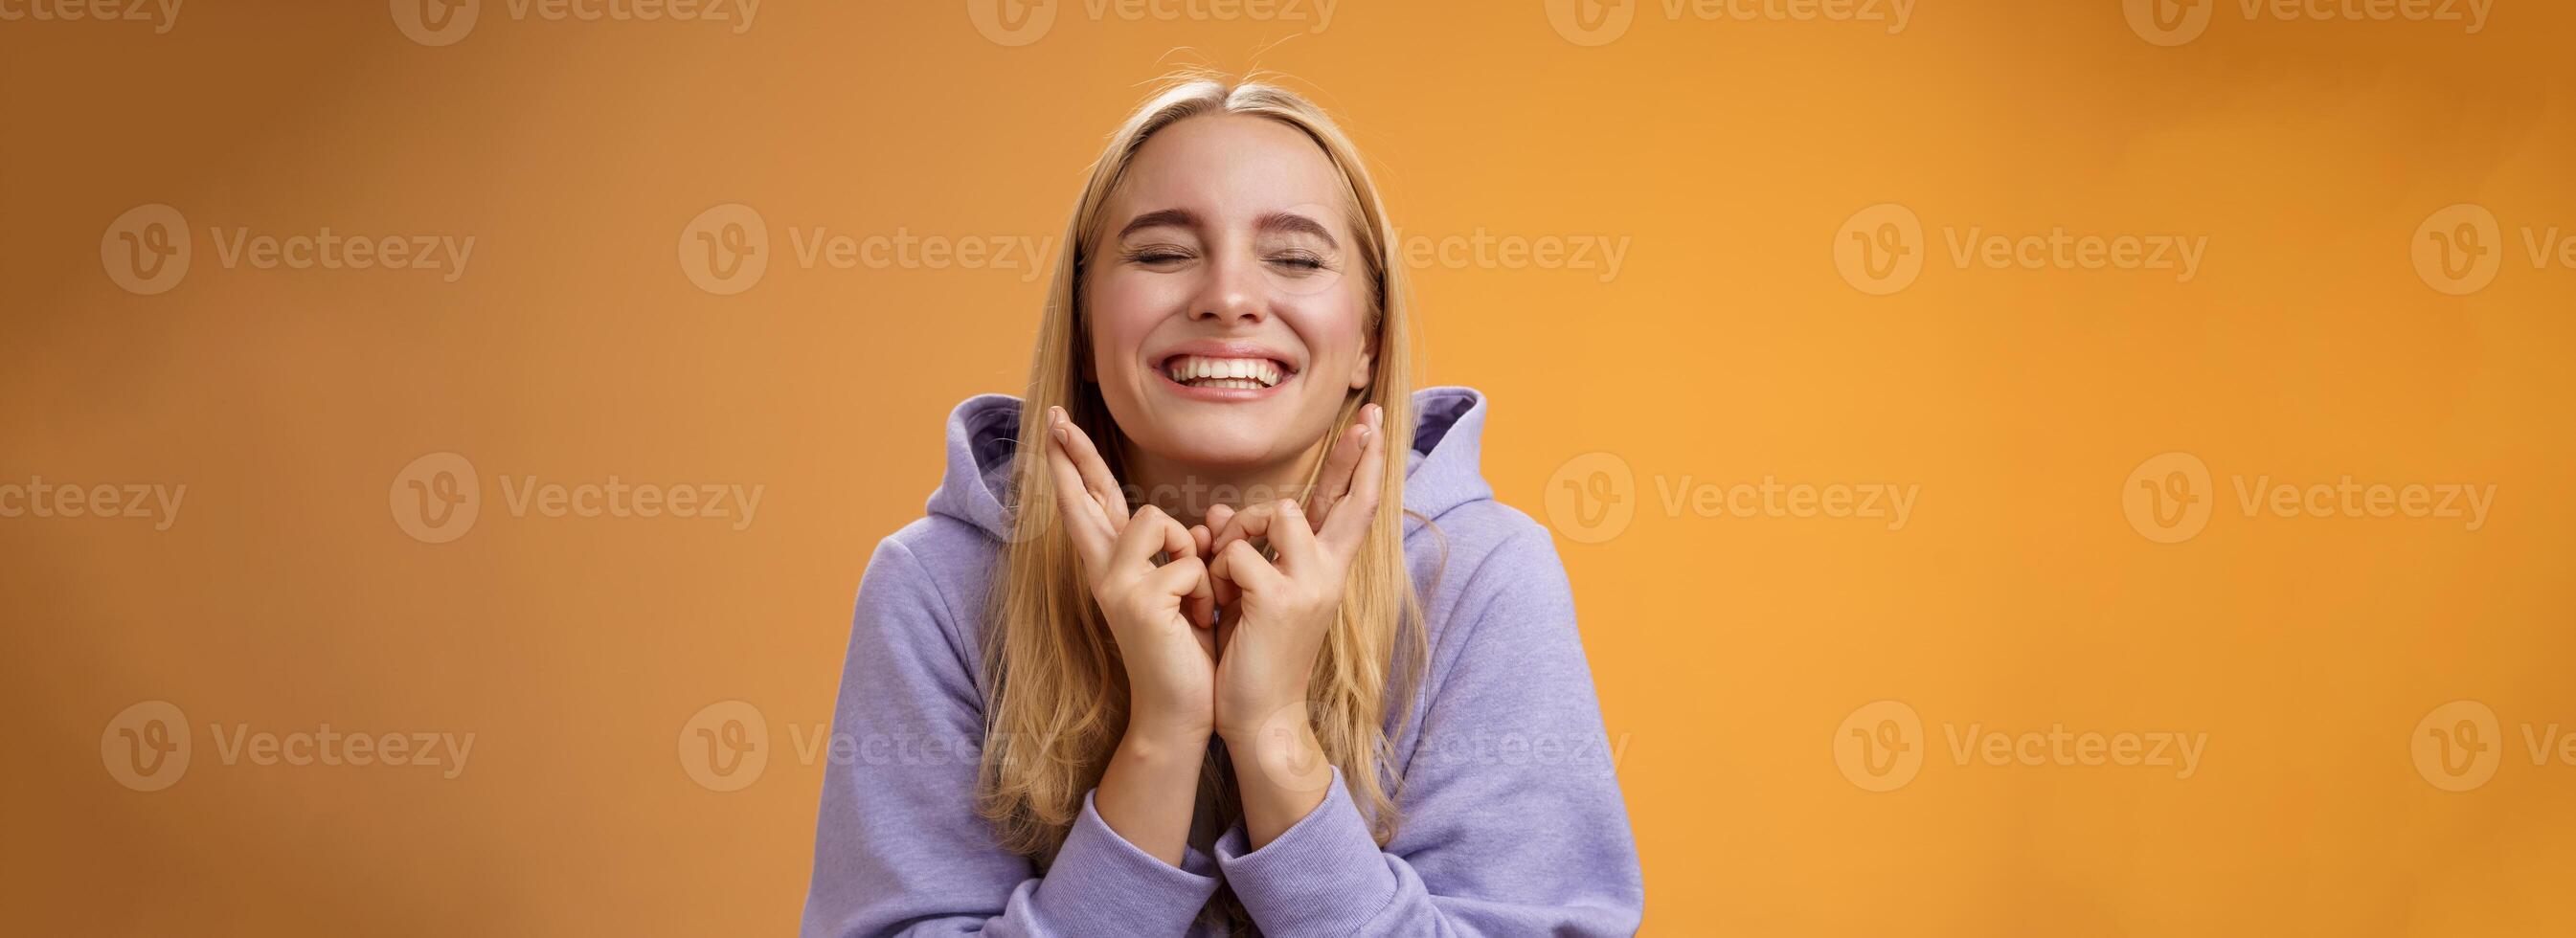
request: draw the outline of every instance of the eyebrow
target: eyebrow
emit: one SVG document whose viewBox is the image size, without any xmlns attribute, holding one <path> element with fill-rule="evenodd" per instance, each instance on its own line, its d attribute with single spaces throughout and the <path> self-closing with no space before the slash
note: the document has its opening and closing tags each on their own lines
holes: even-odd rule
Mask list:
<svg viewBox="0 0 2576 938">
<path fill-rule="evenodd" d="M 1262 216 L 1256 223 L 1256 230 L 1277 231 L 1306 234 L 1321 239 L 1327 246 L 1338 247 L 1338 243 L 1326 226 L 1304 215 L 1288 212 L 1275 212 Z"/>
<path fill-rule="evenodd" d="M 1196 216 L 1187 210 L 1176 208 L 1167 208 L 1138 215 L 1121 228 L 1117 236 L 1122 239 L 1139 230 L 1157 227 L 1195 228 L 1197 224 Z"/>
<path fill-rule="evenodd" d="M 1273 212 L 1262 216 L 1255 223 L 1256 230 L 1301 233 L 1321 239 L 1328 245 L 1338 247 L 1338 242 L 1325 225 L 1307 216 L 1291 212 Z M 1187 209 L 1167 208 L 1141 214 L 1130 220 L 1119 230 L 1117 237 L 1122 239 L 1138 231 L 1158 227 L 1197 228 L 1198 217 Z"/>
</svg>

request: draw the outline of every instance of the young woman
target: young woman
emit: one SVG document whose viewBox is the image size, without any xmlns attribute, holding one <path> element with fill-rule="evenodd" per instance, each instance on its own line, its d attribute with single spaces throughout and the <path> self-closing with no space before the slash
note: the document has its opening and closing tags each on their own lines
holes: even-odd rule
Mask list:
<svg viewBox="0 0 2576 938">
<path fill-rule="evenodd" d="M 1024 400 L 990 394 L 962 402 L 947 423 L 948 471 L 923 517 L 881 542 L 861 582 L 820 812 L 805 935 L 1599 935 L 1633 933 L 1642 912 L 1641 876 L 1562 567 L 1545 528 L 1494 500 L 1478 466 L 1485 401 L 1468 388 L 1410 389 L 1404 279 L 1385 211 L 1353 145 L 1317 107 L 1272 84 L 1183 75 L 1150 99 L 1108 140 L 1068 226 Z"/>
</svg>

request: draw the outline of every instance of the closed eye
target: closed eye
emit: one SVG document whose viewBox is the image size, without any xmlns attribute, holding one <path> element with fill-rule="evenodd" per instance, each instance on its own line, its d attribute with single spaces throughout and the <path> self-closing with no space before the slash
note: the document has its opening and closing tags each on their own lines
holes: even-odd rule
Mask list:
<svg viewBox="0 0 2576 938">
<path fill-rule="evenodd" d="M 1310 272 L 1328 269 L 1328 265 L 1322 257 L 1302 252 L 1289 252 L 1272 256 L 1270 263 L 1302 271 Z"/>
<path fill-rule="evenodd" d="M 1130 249 L 1125 253 L 1125 258 L 1128 262 L 1149 266 L 1165 266 L 1179 263 L 1191 259 L 1191 255 L 1182 249 L 1168 246 L 1147 246 Z"/>
</svg>

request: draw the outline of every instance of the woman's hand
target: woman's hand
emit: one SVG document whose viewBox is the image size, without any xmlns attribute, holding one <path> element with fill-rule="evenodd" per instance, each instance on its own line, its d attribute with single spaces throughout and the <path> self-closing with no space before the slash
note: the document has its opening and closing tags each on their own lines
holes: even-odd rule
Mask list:
<svg viewBox="0 0 2576 938">
<path fill-rule="evenodd" d="M 1324 799 L 1332 768 L 1315 733 L 1308 705 L 1310 677 L 1322 645 L 1339 614 L 1350 567 L 1375 520 L 1385 469 L 1382 411 L 1373 405 L 1329 460 L 1314 512 L 1290 501 L 1260 504 L 1223 518 L 1210 514 L 1218 533 L 1209 536 L 1212 581 L 1234 599 L 1220 626 L 1215 698 L 1216 725 L 1232 761 L 1249 843 L 1258 851 L 1309 814 Z M 1266 541 L 1278 557 L 1274 563 L 1253 546 L 1253 539 Z"/>
<path fill-rule="evenodd" d="M 1360 420 L 1347 429 L 1328 455 L 1316 489 L 1301 508 L 1312 530 L 1320 531 L 1333 510 L 1346 500 L 1361 459 L 1381 413 L 1376 404 L 1364 406 Z M 1241 525 L 1230 524 L 1238 514 L 1230 505 L 1216 504 L 1208 507 L 1204 524 L 1190 529 L 1198 548 L 1199 555 L 1213 562 L 1227 542 L 1248 537 Z M 1216 606 L 1231 608 L 1238 598 L 1232 582 L 1212 578 Z M 1252 505 L 1254 511 L 1276 511 L 1276 503 Z M 1220 649 L 1224 629 L 1220 628 Z"/>
<path fill-rule="evenodd" d="M 1249 746 L 1265 729 L 1312 733 L 1306 712 L 1310 676 L 1322 644 L 1339 612 L 1350 567 L 1376 516 L 1385 463 L 1382 410 L 1371 404 L 1328 459 L 1323 483 L 1310 506 L 1291 500 L 1258 504 L 1239 512 L 1211 512 L 1209 522 L 1218 533 L 1209 536 L 1210 577 L 1218 599 L 1226 605 L 1216 667 L 1215 714 L 1217 731 L 1232 746 Z M 1255 540 L 1265 541 L 1277 556 L 1274 562 L 1253 546 Z"/>
<path fill-rule="evenodd" d="M 1046 453 L 1063 521 L 1091 591 L 1104 616 L 1126 668 L 1130 692 L 1129 735 L 1150 734 L 1156 742 L 1203 748 L 1214 725 L 1213 699 L 1215 638 L 1208 626 L 1214 609 L 1207 567 L 1191 531 L 1150 503 L 1130 516 L 1123 494 L 1085 433 L 1057 407 L 1049 412 L 1050 444 Z M 1169 558 L 1158 566 L 1153 559 L 1158 552 Z"/>
</svg>

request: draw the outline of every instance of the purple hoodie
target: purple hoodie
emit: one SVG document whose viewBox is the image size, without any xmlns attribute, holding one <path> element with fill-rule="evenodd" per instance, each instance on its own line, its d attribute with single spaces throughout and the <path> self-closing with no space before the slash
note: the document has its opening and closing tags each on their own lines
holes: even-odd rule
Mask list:
<svg viewBox="0 0 2576 938">
<path fill-rule="evenodd" d="M 1450 387 L 1418 391 L 1415 450 L 1406 454 L 1405 508 L 1434 522 L 1407 517 L 1403 543 L 1425 610 L 1431 656 L 1412 720 L 1395 745 L 1400 832 L 1381 850 L 1336 771 L 1324 802 L 1268 845 L 1249 851 L 1241 822 L 1175 868 L 1130 845 L 1100 819 L 1089 799 L 1048 869 L 1001 848 L 973 806 L 986 697 L 981 663 L 987 592 L 1008 528 L 1004 503 L 1021 402 L 1003 395 L 976 396 L 958 405 L 947 424 L 948 469 L 927 514 L 880 542 L 860 584 L 820 809 L 803 935 L 1157 936 L 1213 934 L 1193 921 L 1223 881 L 1230 884 L 1262 934 L 1275 938 L 1360 935 L 1602 935 L 1634 933 L 1642 917 L 1642 877 L 1564 571 L 1547 529 L 1494 499 L 1478 468 L 1485 402 L 1475 390 Z"/>
</svg>

